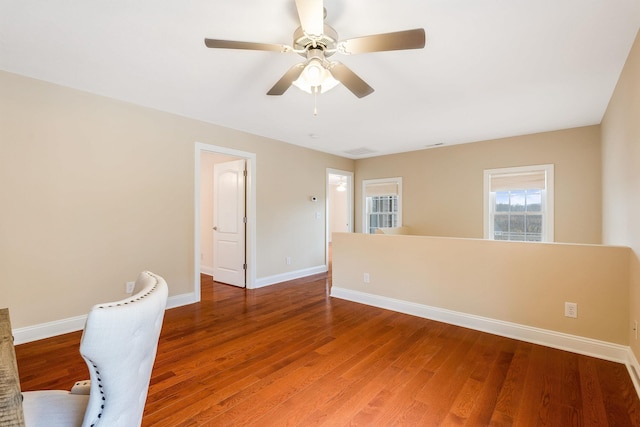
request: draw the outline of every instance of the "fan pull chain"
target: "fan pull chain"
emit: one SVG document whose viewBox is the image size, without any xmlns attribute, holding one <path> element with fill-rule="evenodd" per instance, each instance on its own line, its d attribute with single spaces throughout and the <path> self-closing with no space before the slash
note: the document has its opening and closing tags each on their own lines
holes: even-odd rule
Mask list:
<svg viewBox="0 0 640 427">
<path fill-rule="evenodd" d="M 318 114 L 317 109 L 317 95 L 320 87 L 316 86 L 314 88 L 313 86 L 314 100 L 314 114 L 313 112 L 314 117 L 317 117 Z"/>
</svg>

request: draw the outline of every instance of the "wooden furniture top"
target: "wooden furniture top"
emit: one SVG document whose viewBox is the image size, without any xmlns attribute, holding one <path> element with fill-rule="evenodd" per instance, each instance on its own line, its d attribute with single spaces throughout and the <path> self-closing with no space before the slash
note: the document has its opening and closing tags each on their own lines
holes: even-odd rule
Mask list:
<svg viewBox="0 0 640 427">
<path fill-rule="evenodd" d="M 0 310 L 0 426 L 25 426 L 22 405 L 22 399 L 17 365 L 13 341 L 13 338 L 8 309 L 4 308 Z"/>
</svg>

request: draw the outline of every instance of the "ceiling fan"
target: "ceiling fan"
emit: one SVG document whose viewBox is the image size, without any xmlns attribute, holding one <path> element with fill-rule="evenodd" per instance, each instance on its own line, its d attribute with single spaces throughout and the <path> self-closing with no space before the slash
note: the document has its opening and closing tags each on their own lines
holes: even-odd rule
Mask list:
<svg viewBox="0 0 640 427">
<path fill-rule="evenodd" d="M 360 99 L 372 93 L 374 89 L 345 65 L 337 61 L 327 59 L 336 53 L 349 55 L 363 53 L 424 48 L 425 44 L 425 29 L 416 29 L 358 37 L 340 41 L 336 31 L 323 21 L 327 14 L 322 0 L 296 0 L 296 6 L 301 25 L 293 33 L 293 46 L 276 44 L 235 41 L 205 38 L 205 45 L 210 48 L 238 49 L 297 53 L 307 59 L 303 62 L 299 63 L 290 68 L 267 93 L 267 95 L 283 95 L 292 84 L 312 94 L 323 93 L 341 83 Z"/>
</svg>

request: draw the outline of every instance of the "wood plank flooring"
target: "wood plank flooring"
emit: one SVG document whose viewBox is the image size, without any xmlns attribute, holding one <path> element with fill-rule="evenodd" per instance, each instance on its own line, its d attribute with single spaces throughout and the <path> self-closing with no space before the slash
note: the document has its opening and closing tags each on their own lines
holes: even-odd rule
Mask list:
<svg viewBox="0 0 640 427">
<path fill-rule="evenodd" d="M 208 276 L 202 276 L 202 303 L 167 310 L 145 410 L 144 426 L 174 427 L 187 426 L 426 426 L 454 425 L 489 426 L 640 426 L 640 403 L 625 366 L 618 364 L 328 297 L 331 281 L 325 274 L 249 291 L 213 282 Z M 87 370 L 78 352 L 80 332 L 16 346 L 22 389 L 69 389 L 76 380 L 88 378 Z"/>
</svg>

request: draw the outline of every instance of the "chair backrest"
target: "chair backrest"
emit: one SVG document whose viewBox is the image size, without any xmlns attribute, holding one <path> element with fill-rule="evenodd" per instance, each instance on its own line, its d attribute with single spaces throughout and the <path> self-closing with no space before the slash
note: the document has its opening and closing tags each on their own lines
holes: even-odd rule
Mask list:
<svg viewBox="0 0 640 427">
<path fill-rule="evenodd" d="M 140 427 L 167 301 L 168 289 L 164 279 L 150 272 L 141 272 L 136 282 L 136 286 L 140 291 L 124 300 L 94 306 L 88 315 L 80 346 L 80 351 L 89 368 L 91 384 L 89 401 L 82 426 Z"/>
</svg>

